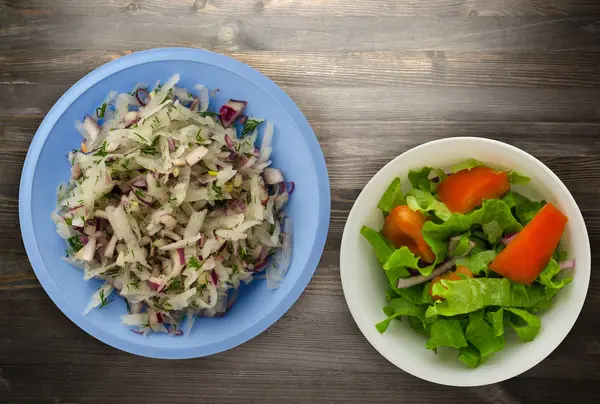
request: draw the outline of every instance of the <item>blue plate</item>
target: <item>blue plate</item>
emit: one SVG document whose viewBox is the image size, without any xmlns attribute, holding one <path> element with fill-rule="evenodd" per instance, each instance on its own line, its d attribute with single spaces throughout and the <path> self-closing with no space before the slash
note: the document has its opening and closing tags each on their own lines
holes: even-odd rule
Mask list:
<svg viewBox="0 0 600 404">
<path fill-rule="evenodd" d="M 145 51 L 123 57 L 100 67 L 83 78 L 64 94 L 45 117 L 32 142 L 22 172 L 19 200 L 21 231 L 29 259 L 40 282 L 52 300 L 73 322 L 94 337 L 112 346 L 134 354 L 159 358 L 186 358 L 206 356 L 232 348 L 256 336 L 280 318 L 291 306 L 304 290 L 316 268 L 326 240 L 330 211 L 330 198 L 328 177 L 323 155 L 316 138 L 307 121 L 292 100 L 273 82 L 248 66 L 225 56 L 202 50 L 181 48 L 168 48 Z M 278 289 L 268 290 L 264 280 L 257 280 L 241 290 L 239 300 L 223 318 L 198 318 L 189 337 L 171 337 L 164 334 L 152 334 L 146 338 L 132 332 L 120 323 L 120 316 L 126 313 L 125 303 L 120 297 L 104 308 L 94 310 L 85 317 L 82 313 L 91 296 L 102 282 L 97 280 L 84 281 L 82 271 L 64 262 L 66 244 L 57 234 L 50 215 L 55 206 L 57 184 L 68 180 L 70 167 L 66 156 L 69 150 L 80 147 L 81 138 L 74 126 L 75 122 L 94 112 L 110 91 L 127 92 L 139 81 L 153 86 L 157 80 L 164 82 L 177 72 L 182 76 L 179 85 L 195 93 L 194 86 L 199 83 L 211 89 L 221 89 L 211 100 L 211 108 L 219 107 L 230 98 L 248 100 L 247 115 L 263 117 L 275 124 L 273 165 L 281 169 L 288 180 L 295 182 L 295 190 L 286 209 L 293 222 L 293 258 L 288 273 Z"/>
</svg>

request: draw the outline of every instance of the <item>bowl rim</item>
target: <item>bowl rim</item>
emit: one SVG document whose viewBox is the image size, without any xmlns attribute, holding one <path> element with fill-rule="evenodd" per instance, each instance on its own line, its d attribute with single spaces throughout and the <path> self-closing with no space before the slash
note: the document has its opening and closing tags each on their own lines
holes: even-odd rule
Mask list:
<svg viewBox="0 0 600 404">
<path fill-rule="evenodd" d="M 340 251 L 340 275 L 345 299 L 354 321 L 367 341 L 386 359 L 400 369 L 423 380 L 438 384 L 459 387 L 483 386 L 504 381 L 519 375 L 539 364 L 559 346 L 569 333 L 573 327 L 582 310 L 589 288 L 591 273 L 591 268 L 587 271 L 585 292 L 581 298 L 581 302 L 573 311 L 574 316 L 570 317 L 568 327 L 563 328 L 554 345 L 550 344 L 536 355 L 535 359 L 513 372 L 500 374 L 496 373 L 475 378 L 464 378 L 459 381 L 443 379 L 436 379 L 435 375 L 419 370 L 419 366 L 410 366 L 397 360 L 385 350 L 386 345 L 373 340 L 366 331 L 367 327 L 374 327 L 374 324 L 367 324 L 360 319 L 356 308 L 357 302 L 350 297 L 348 282 L 348 273 L 344 271 L 345 261 L 343 252 L 349 242 L 349 234 L 351 226 L 356 226 L 356 217 L 359 213 L 355 210 L 369 185 L 393 166 L 407 153 L 441 144 L 458 141 L 464 141 L 486 143 L 502 148 L 511 150 L 522 158 L 531 160 L 541 168 L 561 189 L 557 192 L 565 195 L 569 201 L 576 208 L 577 216 L 568 220 L 577 221 L 583 228 L 583 238 L 591 263 L 591 252 L 588 232 L 580 209 L 569 190 L 554 172 L 538 159 L 525 151 L 506 143 L 492 139 L 476 137 L 449 137 L 428 142 L 409 149 L 391 160 L 376 173 L 367 183 L 357 198 L 348 216 L 343 232 Z"/>
<path fill-rule="evenodd" d="M 63 94 L 46 115 L 35 134 L 29 148 L 22 171 L 19 193 L 19 217 L 22 236 L 27 255 L 34 271 L 44 290 L 60 310 L 79 327 L 95 338 L 111 346 L 130 353 L 149 357 L 167 359 L 180 359 L 200 357 L 210 355 L 230 349 L 241 344 L 258 335 L 283 316 L 304 291 L 317 267 L 326 241 L 330 216 L 330 190 L 329 179 L 324 157 L 316 136 L 307 120 L 291 98 L 271 80 L 251 67 L 228 56 L 201 49 L 175 47 L 177 48 L 159 48 L 133 53 L 109 62 L 97 68 L 79 80 Z M 64 295 L 55 282 L 41 256 L 33 228 L 31 198 L 33 181 L 39 157 L 49 133 L 67 108 L 92 86 L 114 74 L 134 66 L 152 62 L 174 60 L 203 63 L 223 69 L 244 78 L 263 90 L 267 95 L 287 113 L 298 130 L 303 136 L 312 157 L 316 173 L 319 193 L 318 198 L 317 216 L 318 226 L 306 264 L 297 280 L 280 302 L 261 318 L 244 329 L 221 340 L 205 346 L 185 347 L 158 347 L 140 344 L 119 337 L 103 329 L 97 324 L 77 310 Z"/>
</svg>

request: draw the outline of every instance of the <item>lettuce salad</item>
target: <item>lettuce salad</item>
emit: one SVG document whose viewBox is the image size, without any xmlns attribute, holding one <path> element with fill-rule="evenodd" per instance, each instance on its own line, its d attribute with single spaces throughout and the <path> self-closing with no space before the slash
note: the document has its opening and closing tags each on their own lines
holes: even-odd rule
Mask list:
<svg viewBox="0 0 600 404">
<path fill-rule="evenodd" d="M 407 321 L 415 331 L 427 337 L 426 348 L 435 351 L 443 346 L 458 349 L 458 359 L 468 366 L 474 368 L 505 347 L 507 334 L 514 331 L 520 340 L 527 342 L 534 340 L 542 325 L 538 313 L 550 306 L 555 295 L 573 279 L 567 271 L 575 268 L 575 260 L 566 260 L 566 256 L 556 248 L 538 276 L 531 284 L 517 283 L 491 270 L 490 265 L 546 205 L 546 201 L 533 201 L 514 190 L 513 185 L 527 185 L 530 179 L 513 171 L 505 173 L 507 188 L 499 198 L 485 199 L 472 210 L 465 213 L 453 213 L 440 197 L 438 188 L 449 175 L 485 166 L 481 161 L 469 160 L 452 168 L 451 174 L 435 168 L 427 167 L 409 172 L 408 176 L 412 189 L 407 194 L 402 193 L 400 179 L 394 179 L 377 206 L 387 218 L 398 207 L 407 207 L 413 212 L 420 212 L 424 219 L 420 233 L 433 255 L 429 263 L 415 253 L 416 245 L 401 246 L 384 237 L 385 227 L 380 231 L 363 226 L 361 233 L 371 245 L 389 281 L 389 288 L 386 293 L 387 304 L 383 309 L 386 318 L 375 326 L 379 332 L 384 333 L 393 320 Z"/>
</svg>

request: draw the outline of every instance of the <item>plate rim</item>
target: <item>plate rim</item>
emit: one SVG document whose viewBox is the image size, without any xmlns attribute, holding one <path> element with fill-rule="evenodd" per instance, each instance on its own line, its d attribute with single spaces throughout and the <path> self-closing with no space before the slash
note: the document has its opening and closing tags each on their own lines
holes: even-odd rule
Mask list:
<svg viewBox="0 0 600 404">
<path fill-rule="evenodd" d="M 329 178 L 324 156 L 316 136 L 307 120 L 295 103 L 281 88 L 267 77 L 250 66 L 227 56 L 202 49 L 174 47 L 152 49 L 129 54 L 99 66 L 72 85 L 56 102 L 44 118 L 31 141 L 23 166 L 19 189 L 19 219 L 22 238 L 28 259 L 43 289 L 54 303 L 73 323 L 93 337 L 113 347 L 132 354 L 161 359 L 181 359 L 203 357 L 231 349 L 259 335 L 282 317 L 302 294 L 316 270 L 325 245 L 328 232 L 330 216 L 330 189 Z M 137 65 L 166 60 L 180 60 L 208 64 L 238 75 L 251 82 L 263 91 L 287 113 L 307 144 L 315 168 L 319 193 L 317 215 L 318 226 L 306 264 L 296 282 L 282 299 L 280 303 L 259 320 L 244 329 L 221 340 L 205 346 L 185 347 L 159 347 L 137 344 L 106 331 L 76 309 L 66 297 L 55 282 L 41 256 L 33 228 L 31 199 L 33 180 L 40 154 L 51 130 L 67 108 L 86 91 L 99 82 L 116 73 Z"/>
</svg>

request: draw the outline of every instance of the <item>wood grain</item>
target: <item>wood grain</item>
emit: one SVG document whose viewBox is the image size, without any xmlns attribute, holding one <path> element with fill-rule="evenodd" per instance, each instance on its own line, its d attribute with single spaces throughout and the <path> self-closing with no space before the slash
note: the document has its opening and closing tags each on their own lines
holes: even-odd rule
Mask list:
<svg viewBox="0 0 600 404">
<path fill-rule="evenodd" d="M 454 52 L 436 51 L 414 52 L 333 52 L 325 54 L 314 52 L 226 52 L 227 55 L 249 64 L 281 85 L 290 86 L 317 87 L 420 86 L 467 87 L 600 88 L 600 67 L 595 53 L 563 52 L 550 54 L 543 52 Z M 72 84 L 97 66 L 134 51 L 98 51 L 44 50 L 40 51 L 20 51 L 4 52 L 3 60 L 4 68 L 0 73 L 0 84 L 29 85 L 49 83 Z"/>
<path fill-rule="evenodd" d="M 367 181 L 393 157 L 424 142 L 451 136 L 478 136 L 501 140 L 530 152 L 557 173 L 578 201 L 587 225 L 593 252 L 600 250 L 600 17 L 600 3 L 596 0 L 48 0 L 0 0 L 0 277 L 0 403 L 104 403 L 108 402 L 179 403 L 355 403 L 594 403 L 600 402 L 600 265 L 595 255 L 587 303 L 568 338 L 542 363 L 515 379 L 485 387 L 465 389 L 434 385 L 412 377 L 387 362 L 364 339 L 347 310 L 340 283 L 339 252 L 343 228 L 352 205 Z M 160 361 L 126 354 L 100 343 L 69 321 L 51 302 L 36 279 L 23 248 L 18 223 L 18 192 L 21 169 L 33 134 L 52 105 L 78 79 L 100 65 L 134 51 L 161 46 L 191 46 L 219 51 L 251 65 L 279 84 L 307 115 L 324 152 L 330 176 L 332 201 L 328 240 L 316 273 L 300 299 L 274 326 L 244 345 L 211 357 L 184 361 Z"/>
<path fill-rule="evenodd" d="M 248 2 L 233 0 L 218 2 L 169 2 L 115 1 L 93 2 L 54 1 L 45 3 L 5 0 L 6 5 L 0 21 L 2 26 L 0 49 L 84 49 L 123 50 L 131 47 L 144 48 L 163 46 L 192 46 L 224 51 L 249 50 L 272 51 L 296 51 L 301 50 L 330 51 L 479 50 L 582 50 L 591 51 L 599 49 L 600 15 L 593 5 L 590 13 L 525 15 L 510 12 L 511 6 L 501 15 L 478 15 L 476 10 L 454 16 L 440 16 L 425 12 L 415 15 L 382 12 L 378 15 L 361 14 L 341 15 L 337 13 L 313 12 L 313 5 L 326 4 L 322 1 L 297 2 L 287 7 L 296 11 L 285 14 L 263 12 L 273 5 L 287 2 Z M 371 9 L 367 3 L 359 9 Z M 252 3 L 265 6 L 252 8 Z M 457 10 L 463 5 L 451 5 Z M 345 9 L 335 5 L 332 9 Z M 395 3 L 389 2 L 393 11 Z M 518 9 L 520 1 L 512 8 Z M 107 30 L 107 20 L 112 23 Z"/>
</svg>

